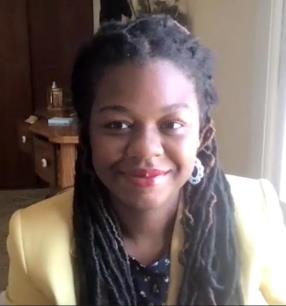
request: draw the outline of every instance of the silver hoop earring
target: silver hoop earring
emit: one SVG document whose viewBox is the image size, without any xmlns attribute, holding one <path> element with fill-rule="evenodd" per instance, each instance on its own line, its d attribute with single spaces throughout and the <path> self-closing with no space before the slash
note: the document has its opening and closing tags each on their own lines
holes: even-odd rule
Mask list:
<svg viewBox="0 0 286 306">
<path fill-rule="evenodd" d="M 189 181 L 192 185 L 196 185 L 199 184 L 204 176 L 204 167 L 201 162 L 199 158 L 196 158 L 194 168 L 192 175 L 189 180 Z"/>
</svg>

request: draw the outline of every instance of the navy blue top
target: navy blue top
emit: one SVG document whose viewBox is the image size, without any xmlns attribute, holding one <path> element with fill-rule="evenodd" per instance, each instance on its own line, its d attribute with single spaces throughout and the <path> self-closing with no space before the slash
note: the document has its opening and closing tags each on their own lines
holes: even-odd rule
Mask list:
<svg viewBox="0 0 286 306">
<path fill-rule="evenodd" d="M 151 265 L 147 266 L 144 266 L 138 262 L 135 258 L 130 257 L 130 263 L 131 271 L 136 292 L 137 296 L 138 305 L 164 305 L 166 301 L 169 283 L 170 261 L 168 257 L 166 256 L 157 261 Z"/>
</svg>

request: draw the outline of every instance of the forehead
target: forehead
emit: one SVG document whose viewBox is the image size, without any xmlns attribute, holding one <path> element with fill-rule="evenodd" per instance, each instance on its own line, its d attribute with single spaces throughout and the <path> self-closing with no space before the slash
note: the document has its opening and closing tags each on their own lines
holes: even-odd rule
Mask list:
<svg viewBox="0 0 286 306">
<path fill-rule="evenodd" d="M 155 59 L 144 63 L 138 64 L 130 62 L 107 69 L 97 85 L 96 92 L 96 97 L 94 107 L 95 109 L 106 105 L 120 104 L 134 110 L 138 107 L 142 107 L 154 110 L 165 107 L 172 104 L 179 103 L 187 103 L 191 106 L 197 103 L 197 99 L 194 84 L 191 79 L 187 78 L 184 73 L 171 62 L 163 59 Z"/>
</svg>

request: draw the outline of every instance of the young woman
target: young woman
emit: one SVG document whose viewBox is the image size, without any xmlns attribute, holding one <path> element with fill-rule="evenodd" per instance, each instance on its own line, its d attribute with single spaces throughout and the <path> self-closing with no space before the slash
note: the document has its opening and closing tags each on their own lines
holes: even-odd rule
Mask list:
<svg viewBox="0 0 286 306">
<path fill-rule="evenodd" d="M 225 176 L 218 163 L 215 133 L 210 113 L 217 101 L 209 52 L 187 30 L 169 17 L 160 15 L 139 18 L 126 24 L 108 23 L 101 28 L 90 43 L 82 48 L 75 63 L 72 81 L 73 100 L 80 122 L 80 136 L 74 189 L 15 213 L 11 220 L 8 247 L 10 258 L 9 284 L 5 294 L 9 304 L 144 305 L 193 305 L 286 303 L 286 237 L 282 217 L 275 192 L 267 181 Z"/>
</svg>

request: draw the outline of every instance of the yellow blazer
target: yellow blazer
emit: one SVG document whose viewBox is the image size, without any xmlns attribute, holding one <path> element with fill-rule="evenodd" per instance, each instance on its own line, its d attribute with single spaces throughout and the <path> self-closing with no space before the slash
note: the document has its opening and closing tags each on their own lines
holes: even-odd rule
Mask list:
<svg viewBox="0 0 286 306">
<path fill-rule="evenodd" d="M 16 211 L 11 219 L 7 243 L 10 262 L 8 284 L 5 294 L 7 304 L 16 305 L 72 305 L 76 303 L 73 270 L 72 202 L 73 196 L 73 190 L 71 189 L 61 194 L 24 209 Z M 256 180 L 232 176 L 228 176 L 236 207 L 236 218 L 242 257 L 241 270 L 241 281 L 245 304 L 250 305 L 275 304 L 286 304 L 286 232 L 277 196 L 271 184 L 264 179 Z M 183 239 L 183 232 L 179 221 L 181 213 L 181 206 L 178 212 L 172 240 L 171 253 L 170 289 L 168 295 L 168 305 L 175 304 L 182 273 L 182 267 L 177 260 Z"/>
</svg>

